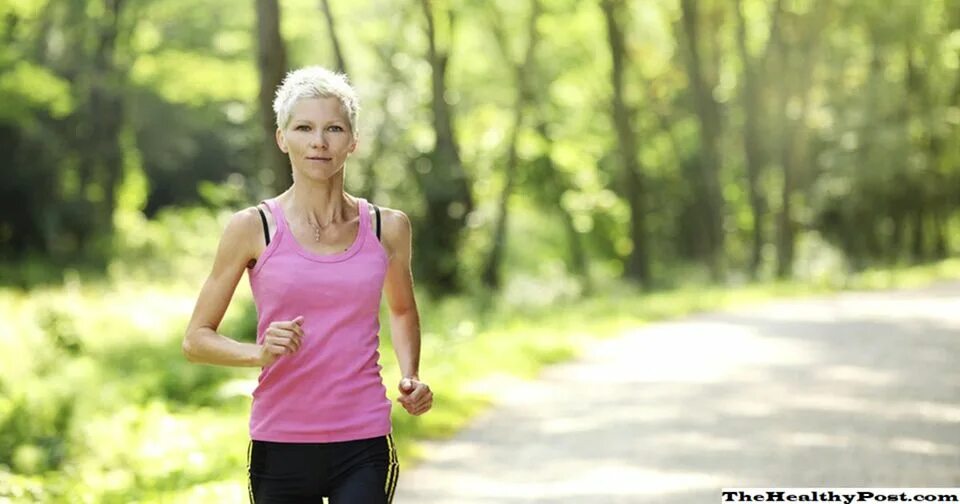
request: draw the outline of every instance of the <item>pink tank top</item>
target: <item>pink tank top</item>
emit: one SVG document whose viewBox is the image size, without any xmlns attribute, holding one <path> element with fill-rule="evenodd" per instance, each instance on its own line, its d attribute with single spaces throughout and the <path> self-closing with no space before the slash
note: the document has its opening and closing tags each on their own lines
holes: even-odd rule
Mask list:
<svg viewBox="0 0 960 504">
<path fill-rule="evenodd" d="M 304 339 L 297 353 L 279 357 L 273 364 L 262 369 L 253 397 L 249 434 L 253 440 L 281 442 L 338 442 L 383 436 L 391 432 L 390 414 L 391 406 L 380 373 L 378 345 L 380 299 L 388 261 L 386 253 L 371 228 L 367 201 L 359 199 L 360 224 L 355 241 L 345 252 L 323 256 L 309 251 L 297 242 L 289 228 L 280 205 L 274 199 L 266 202 L 276 221 L 276 233 L 248 275 L 258 313 L 258 342 L 262 343 L 265 330 L 272 321 L 289 321 L 303 314 Z"/>
</svg>

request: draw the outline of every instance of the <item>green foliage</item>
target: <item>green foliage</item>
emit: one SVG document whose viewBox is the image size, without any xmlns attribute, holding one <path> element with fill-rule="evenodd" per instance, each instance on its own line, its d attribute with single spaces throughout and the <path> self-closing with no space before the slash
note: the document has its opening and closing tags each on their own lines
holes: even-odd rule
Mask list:
<svg viewBox="0 0 960 504">
<path fill-rule="evenodd" d="M 154 219 L 147 219 L 141 212 L 129 212 L 118 216 L 117 228 L 123 233 L 118 241 L 111 268 L 111 275 L 116 278 L 139 275 L 146 278 L 167 278 L 179 280 L 202 278 L 208 271 L 213 259 L 218 239 L 229 215 L 227 211 L 214 210 L 203 207 L 168 209 L 159 212 Z"/>
<path fill-rule="evenodd" d="M 18 206 L 0 204 L 0 258 L 94 270 L 108 263 L 115 246 L 114 223 L 127 238 L 137 210 L 152 218 L 165 207 L 204 204 L 236 208 L 263 197 L 272 182 L 257 165 L 258 152 L 273 145 L 258 134 L 255 10 L 219 0 L 201 5 L 182 0 L 124 2 L 119 13 L 98 2 L 23 0 L 1 5 L 0 94 L 0 147 L 11 161 L 0 201 L 18 201 Z M 727 258 L 735 273 L 749 263 L 754 228 L 761 228 L 764 249 L 787 247 L 778 241 L 785 165 L 795 172 L 792 221 L 801 234 L 814 229 L 862 268 L 872 264 L 930 260 L 950 255 L 957 243 L 948 239 L 959 205 L 949 189 L 960 184 L 958 34 L 956 1 L 896 2 L 888 6 L 862 1 L 784 2 L 742 0 L 746 51 L 757 71 L 764 161 L 759 178 L 763 215 L 752 215 L 742 140 L 747 112 L 740 98 L 750 61 L 740 61 L 732 2 L 703 1 L 694 23 L 703 35 L 702 74 L 713 90 L 721 115 L 720 157 Z M 535 25 L 539 43 L 529 78 L 535 90 L 516 133 L 511 128 L 515 95 L 512 69 L 527 43 L 528 2 L 448 2 L 435 9 L 452 9 L 452 24 L 441 15 L 437 22 L 439 49 L 449 52 L 446 96 L 475 204 L 458 260 L 470 286 L 490 247 L 511 136 L 517 135 L 519 163 L 511 214 L 555 207 L 547 247 L 574 258 L 564 227 L 576 227 L 587 258 L 603 274 L 619 275 L 627 258 L 640 247 L 648 249 L 663 285 L 671 283 L 668 273 L 702 262 L 701 142 L 681 27 L 682 13 L 677 4 L 624 3 L 625 102 L 632 114 L 644 187 L 649 243 L 637 245 L 629 239 L 630 207 L 610 113 L 611 68 L 604 15 L 594 2 L 541 0 L 542 11 Z M 362 97 L 361 148 L 348 169 L 348 188 L 385 204 L 407 210 L 418 229 L 431 223 L 420 171 L 433 148 L 430 69 L 421 5 L 364 0 L 333 11 L 350 74 Z M 334 63 L 325 19 L 315 1 L 284 2 L 281 25 L 293 66 Z M 110 139 L 96 138 L 106 104 L 117 103 L 119 164 L 109 162 Z M 117 30 L 111 55 L 97 51 L 114 20 Z M 764 254 L 760 272 L 772 272 L 777 254 Z M 494 25 L 505 33 L 505 51 L 499 50 Z M 11 272 L 26 286 L 36 274 Z M 567 259 L 567 273 L 585 268 Z M 418 264 L 421 274 L 438 260 Z M 803 90 L 789 87 L 804 78 Z"/>
<path fill-rule="evenodd" d="M 9 485 L 26 488 L 41 480 L 46 498 L 66 501 L 78 493 L 99 502 L 126 502 L 135 487 L 141 496 L 194 484 L 241 464 L 238 460 L 213 456 L 214 464 L 195 462 L 185 465 L 180 457 L 201 446 L 210 455 L 222 449 L 223 426 L 219 424 L 219 414 L 206 408 L 242 415 L 243 405 L 233 381 L 242 375 L 237 370 L 193 365 L 181 356 L 179 341 L 185 321 L 184 306 L 190 306 L 184 290 L 165 291 L 133 282 L 122 287 L 75 286 L 68 291 L 35 292 L 29 298 L 13 292 L 5 293 L 1 309 L 8 318 L 0 343 L 3 354 L 20 356 L 4 362 L 0 378 L 3 392 L 0 396 L 0 460 L 12 461 L 4 470 L 17 475 Z M 33 333 L 42 338 L 15 338 Z M 206 433 L 204 439 L 193 439 L 191 435 Z M 0 496 L 12 496 L 18 492 L 10 490 Z M 241 438 L 243 422 L 237 422 Z M 51 303 L 63 309 L 50 310 Z"/>
<path fill-rule="evenodd" d="M 0 110 L 0 122 L 22 124 L 28 127 L 37 127 L 31 124 L 32 114 L 39 110 L 55 118 L 63 118 L 72 112 L 74 107 L 73 99 L 69 91 L 69 83 L 46 68 L 24 61 L 18 61 L 0 75 L 0 99 L 5 105 Z M 6 66 L 11 63 L 4 62 L 0 66 Z"/>
</svg>

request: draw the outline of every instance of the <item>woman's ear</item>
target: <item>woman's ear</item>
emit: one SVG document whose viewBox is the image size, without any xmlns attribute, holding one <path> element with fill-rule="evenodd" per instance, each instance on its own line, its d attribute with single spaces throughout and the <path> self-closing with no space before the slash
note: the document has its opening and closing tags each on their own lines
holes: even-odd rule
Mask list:
<svg viewBox="0 0 960 504">
<path fill-rule="evenodd" d="M 288 150 L 282 130 L 278 128 L 276 131 L 276 141 L 279 148 L 283 153 L 288 153 Z"/>
</svg>

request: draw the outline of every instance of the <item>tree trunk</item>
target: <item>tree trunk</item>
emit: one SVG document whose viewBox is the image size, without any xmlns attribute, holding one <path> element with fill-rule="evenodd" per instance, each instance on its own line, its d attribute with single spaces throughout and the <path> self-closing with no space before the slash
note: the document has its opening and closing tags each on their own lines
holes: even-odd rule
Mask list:
<svg viewBox="0 0 960 504">
<path fill-rule="evenodd" d="M 777 252 L 776 275 L 780 279 L 789 278 L 792 274 L 793 270 L 795 239 L 792 198 L 795 191 L 795 139 L 799 126 L 796 120 L 790 118 L 788 112 L 789 102 L 792 96 L 792 86 L 786 83 L 782 83 L 780 89 L 777 107 L 780 118 L 779 122 L 782 126 L 782 136 L 780 140 L 780 155 L 779 164 L 781 169 L 782 181 L 780 196 L 780 210 L 777 216 Z M 787 75 L 789 66 L 789 57 L 785 44 L 780 55 L 783 63 L 783 75 Z"/>
<path fill-rule="evenodd" d="M 892 224 L 893 228 L 890 243 L 890 262 L 894 264 L 898 263 L 901 259 L 905 241 L 905 222 L 906 218 L 903 212 L 902 204 L 896 204 L 892 210 L 891 215 Z"/>
<path fill-rule="evenodd" d="M 947 237 L 943 223 L 945 213 L 949 212 L 950 197 L 957 192 L 948 182 L 941 167 L 949 137 L 940 131 L 939 124 L 934 111 L 938 106 L 930 88 L 928 70 L 916 64 L 912 40 L 908 40 L 905 49 L 907 98 L 904 102 L 905 110 L 904 122 L 908 123 L 914 114 L 925 127 L 923 136 L 915 147 L 916 151 L 924 153 L 926 160 L 922 173 L 918 178 L 918 188 L 911 195 L 919 211 L 929 215 L 930 230 L 933 234 L 931 250 L 926 245 L 915 241 L 912 255 L 915 260 L 942 259 L 948 255 Z M 960 106 L 960 78 L 947 102 L 948 107 Z M 900 192 L 909 191 L 908 187 L 900 186 Z"/>
<path fill-rule="evenodd" d="M 619 23 L 623 16 L 623 3 L 618 0 L 605 0 L 601 3 L 604 13 L 607 27 L 608 39 L 613 64 L 611 78 L 613 90 L 613 97 L 612 101 L 614 126 L 617 132 L 619 151 L 624 172 L 625 192 L 630 208 L 630 230 L 633 248 L 627 260 L 625 271 L 625 277 L 647 288 L 651 287 L 652 282 L 650 266 L 649 244 L 647 238 L 645 207 L 646 200 L 645 189 L 641 176 L 641 168 L 637 153 L 638 149 L 632 119 L 633 114 L 624 98 L 624 86 L 626 50 L 623 29 Z"/>
<path fill-rule="evenodd" d="M 783 136 L 780 141 L 780 160 L 783 182 L 781 189 L 781 208 L 778 217 L 777 256 L 776 274 L 778 278 L 786 278 L 792 276 L 795 253 L 796 225 L 792 201 L 797 189 L 798 172 L 804 164 L 807 141 L 806 117 L 809 111 L 810 91 L 814 70 L 815 56 L 819 34 L 818 30 L 822 26 L 826 8 L 821 1 L 807 16 L 807 24 L 802 43 L 797 45 L 801 56 L 794 61 L 788 52 L 781 36 L 777 38 L 781 67 L 781 75 L 788 76 L 789 82 L 783 83 L 780 87 L 778 110 L 783 128 Z M 800 100 L 799 116 L 791 118 L 788 112 L 790 99 L 798 96 Z M 797 63 L 792 68 L 791 63 Z"/>
<path fill-rule="evenodd" d="M 258 100 L 259 104 L 262 141 L 260 148 L 260 170 L 264 170 L 272 174 L 272 186 L 275 191 L 280 191 L 288 187 L 293 182 L 288 158 L 279 149 L 276 144 L 276 123 L 272 105 L 276 90 L 283 80 L 286 70 L 286 52 L 280 31 L 280 12 L 277 0 L 256 0 L 256 6 L 258 33 L 258 66 L 260 78 L 260 86 Z"/>
<path fill-rule="evenodd" d="M 508 202 L 515 184 L 518 161 L 517 142 L 522 126 L 525 109 L 534 96 L 530 88 L 530 81 L 536 48 L 539 38 L 536 28 L 536 23 L 540 13 L 539 0 L 531 0 L 531 11 L 527 26 L 528 42 L 523 61 L 513 67 L 516 92 L 513 117 L 504 176 L 505 180 L 498 204 L 498 216 L 494 228 L 493 242 L 482 273 L 482 282 L 494 291 L 502 286 L 501 265 L 506 243 L 509 211 Z M 505 60 L 511 61 L 508 37 L 500 23 L 494 23 L 493 30 Z"/>
<path fill-rule="evenodd" d="M 913 219 L 912 228 L 911 253 L 911 258 L 914 263 L 920 263 L 927 259 L 927 251 L 925 227 L 925 211 L 921 208 L 917 208 L 912 215 Z"/>
<path fill-rule="evenodd" d="M 948 236 L 946 230 L 944 212 L 939 209 L 934 211 L 933 218 L 934 245 L 933 250 L 933 255 L 934 259 L 939 260 L 946 259 L 949 255 L 949 245 Z"/>
<path fill-rule="evenodd" d="M 95 204 L 94 226 L 90 233 L 80 235 L 89 257 L 97 257 L 105 250 L 92 250 L 88 247 L 100 248 L 89 237 L 111 237 L 113 229 L 113 214 L 116 204 L 116 189 L 120 182 L 122 170 L 122 153 L 119 141 L 124 116 L 121 89 L 121 74 L 115 57 L 119 27 L 119 20 L 123 4 L 123 0 L 103 0 L 103 14 L 98 24 L 96 45 L 88 101 L 88 119 L 90 126 L 89 134 L 91 141 L 89 145 L 90 159 L 85 163 L 82 178 L 83 188 L 99 187 L 102 199 Z"/>
<path fill-rule="evenodd" d="M 701 218 L 708 235 L 704 236 L 710 254 L 706 258 L 713 281 L 721 281 L 725 277 L 723 216 L 724 204 L 721 191 L 719 174 L 720 158 L 719 143 L 720 135 L 719 106 L 712 94 L 713 86 L 706 80 L 698 42 L 701 38 L 699 27 L 698 5 L 696 0 L 681 0 L 682 20 L 682 29 L 687 49 L 686 61 L 690 83 L 700 127 L 700 176 L 697 185 L 699 192 L 698 196 L 703 210 Z"/>
<path fill-rule="evenodd" d="M 944 183 L 942 187 L 946 193 L 942 199 L 942 214 L 938 212 L 938 218 L 943 224 L 940 233 L 942 237 L 942 247 L 946 256 L 951 253 L 952 245 L 949 234 L 951 215 L 960 209 L 960 191 L 951 191 L 947 188 L 958 186 L 954 183 Z M 950 139 L 951 133 L 954 139 L 959 139 L 957 129 L 954 127 L 953 131 L 947 132 L 936 137 L 941 147 L 940 156 L 949 159 L 960 159 L 960 142 Z M 958 68 L 950 100 L 951 107 L 960 108 L 960 70 Z M 955 13 L 958 9 L 954 9 L 953 27 L 960 30 L 960 14 Z M 960 166 L 954 165 L 953 180 L 957 182 L 960 177 Z M 960 47 L 955 53 L 960 59 Z M 950 175 L 945 173 L 944 178 L 950 180 Z M 953 151 L 947 149 L 948 144 Z M 938 163 L 942 162 L 937 158 Z"/>
<path fill-rule="evenodd" d="M 426 201 L 425 230 L 418 234 L 418 257 L 424 258 L 420 263 L 422 275 L 428 286 L 437 294 L 455 292 L 461 288 L 458 267 L 457 252 L 466 217 L 474 209 L 468 180 L 462 165 L 454 131 L 450 106 L 446 100 L 447 90 L 445 82 L 446 71 L 449 60 L 449 53 L 438 48 L 438 35 L 431 0 L 422 0 L 422 6 L 427 21 L 428 47 L 428 56 L 432 71 L 432 109 L 436 139 L 433 151 L 428 159 L 420 158 L 417 170 Z M 453 12 L 448 10 L 448 38 L 452 39 L 454 28 Z"/>
<path fill-rule="evenodd" d="M 922 168 L 923 172 L 920 177 L 912 177 L 894 191 L 911 191 L 910 201 L 914 211 L 910 257 L 913 262 L 922 262 L 928 258 L 924 228 L 928 209 L 935 205 L 939 188 L 931 184 L 937 177 L 937 171 L 934 167 L 939 154 L 939 146 L 932 130 L 932 125 L 926 118 L 932 105 L 926 94 L 926 77 L 915 62 L 912 41 L 908 40 L 905 46 L 905 67 L 906 98 L 902 104 L 902 122 L 909 124 L 913 115 L 927 127 L 923 135 L 912 149 L 926 156 L 927 165 Z"/>
<path fill-rule="evenodd" d="M 766 204 L 760 184 L 761 172 L 765 163 L 762 144 L 764 140 L 760 133 L 761 98 L 759 78 L 756 62 L 749 54 L 746 44 L 746 24 L 742 10 L 742 0 L 736 0 L 735 10 L 737 21 L 737 42 L 743 69 L 743 82 L 741 98 L 744 109 L 744 130 L 743 134 L 748 193 L 753 223 L 751 251 L 751 257 L 748 270 L 751 279 L 756 279 L 762 260 L 762 249 L 765 242 L 765 224 Z"/>
<path fill-rule="evenodd" d="M 324 14 L 327 24 L 328 32 L 331 43 L 331 47 L 335 57 L 337 70 L 342 73 L 347 74 L 347 68 L 344 56 L 343 55 L 337 34 L 335 25 L 335 21 L 329 4 L 329 0 L 321 0 L 321 8 Z"/>
<path fill-rule="evenodd" d="M 564 227 L 570 254 L 569 259 L 573 272 L 582 281 L 582 295 L 589 295 L 593 290 L 593 286 L 590 274 L 589 265 L 585 251 L 581 242 L 581 237 L 575 226 L 573 217 L 567 209 L 561 205 L 557 205 L 558 210 Z"/>
<path fill-rule="evenodd" d="M 791 138 L 793 128 L 788 128 L 781 152 L 782 183 L 780 196 L 781 206 L 778 216 L 778 231 L 776 276 L 781 279 L 788 278 L 792 275 L 793 269 L 795 242 L 795 232 L 793 216 L 792 197 L 795 191 L 794 158 L 794 142 Z"/>
</svg>

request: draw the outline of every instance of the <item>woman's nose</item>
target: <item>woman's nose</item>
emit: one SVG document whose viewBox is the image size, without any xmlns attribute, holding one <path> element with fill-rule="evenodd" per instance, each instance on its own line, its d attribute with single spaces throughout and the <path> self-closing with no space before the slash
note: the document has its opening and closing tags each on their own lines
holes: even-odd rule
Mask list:
<svg viewBox="0 0 960 504">
<path fill-rule="evenodd" d="M 327 148 L 328 145 L 325 136 L 322 132 L 318 132 L 317 134 L 311 137 L 311 147 L 320 148 Z"/>
</svg>

